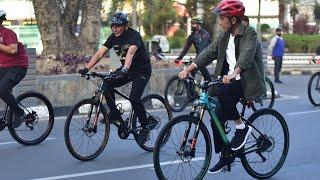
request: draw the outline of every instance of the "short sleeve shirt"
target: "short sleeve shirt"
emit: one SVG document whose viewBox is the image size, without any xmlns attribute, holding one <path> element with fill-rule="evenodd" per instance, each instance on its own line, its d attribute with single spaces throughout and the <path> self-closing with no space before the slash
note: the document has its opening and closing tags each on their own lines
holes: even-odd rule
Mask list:
<svg viewBox="0 0 320 180">
<path fill-rule="evenodd" d="M 13 54 L 7 54 L 1 51 L 0 52 L 0 68 L 22 67 L 27 68 L 28 66 L 28 57 L 27 57 L 25 49 L 22 43 L 18 42 L 15 32 L 7 28 L 0 26 L 0 43 L 7 46 L 13 44 L 17 44 L 17 53 Z"/>
<path fill-rule="evenodd" d="M 142 39 L 141 35 L 135 30 L 131 28 L 128 28 L 127 30 L 123 32 L 123 34 L 118 37 L 117 37 L 113 34 L 111 34 L 103 45 L 109 49 L 113 48 L 122 64 L 123 66 L 125 62 L 125 58 L 129 48 L 129 46 L 133 45 L 137 46 L 137 50 L 134 56 L 133 55 L 132 63 L 129 69 L 128 73 L 134 74 L 138 74 L 141 72 L 146 72 L 151 71 L 151 66 L 150 59 L 146 50 L 146 48 Z"/>
</svg>

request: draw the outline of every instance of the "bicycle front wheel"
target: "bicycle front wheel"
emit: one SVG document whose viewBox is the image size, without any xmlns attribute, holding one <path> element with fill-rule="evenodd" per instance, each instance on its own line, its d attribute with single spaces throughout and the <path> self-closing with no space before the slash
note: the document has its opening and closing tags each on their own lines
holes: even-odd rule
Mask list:
<svg viewBox="0 0 320 180">
<path fill-rule="evenodd" d="M 262 109 L 257 111 L 250 116 L 248 120 L 248 124 L 253 127 L 252 133 L 250 135 L 245 145 L 244 155 L 242 156 L 241 161 L 245 170 L 249 173 L 248 174 L 255 178 L 262 179 L 270 178 L 278 172 L 283 165 L 286 159 L 288 153 L 289 145 L 289 132 L 288 127 L 285 120 L 281 114 L 276 111 L 272 109 Z"/>
<path fill-rule="evenodd" d="M 154 152 L 153 159 L 154 166 L 157 177 L 162 180 L 165 179 L 171 179 L 175 180 L 180 179 L 202 179 L 205 175 L 209 167 L 210 162 L 211 158 L 212 148 L 210 135 L 207 129 L 203 123 L 198 119 L 192 116 L 188 115 L 183 115 L 175 118 L 171 121 L 165 125 L 165 126 L 161 131 L 157 139 Z M 199 134 L 197 139 L 193 139 L 197 128 L 199 123 Z"/>
<path fill-rule="evenodd" d="M 69 113 L 66 120 L 64 130 L 64 136 L 66 145 L 68 149 L 72 156 L 79 160 L 84 161 L 92 160 L 102 153 L 107 143 L 109 138 L 110 128 L 109 120 L 105 109 L 101 104 L 99 108 L 99 104 L 92 99 L 84 99 L 75 104 Z M 101 123 L 101 120 L 105 122 L 106 123 Z M 98 123 L 95 125 L 95 121 Z"/>
<path fill-rule="evenodd" d="M 13 128 L 10 124 L 8 127 L 10 133 L 13 138 L 19 143 L 25 145 L 35 145 L 40 143 L 46 139 L 49 135 L 52 129 L 54 122 L 54 113 L 53 108 L 49 100 L 43 95 L 39 93 L 35 92 L 27 92 L 18 96 L 17 99 L 19 101 L 19 105 L 24 111 L 26 115 L 23 120 L 23 122 L 19 127 Z M 10 110 L 8 114 L 8 120 L 11 121 L 14 113 Z"/>
<path fill-rule="evenodd" d="M 255 111 L 259 109 L 266 108 L 272 108 L 274 104 L 275 100 L 275 89 L 273 84 L 271 80 L 267 77 L 265 77 L 267 93 L 262 97 L 262 104 L 260 103 L 256 103 L 254 102 L 252 106 L 253 111 Z"/>
<path fill-rule="evenodd" d="M 311 103 L 315 106 L 320 106 L 320 72 L 316 72 L 318 73 L 313 74 L 310 79 L 308 85 L 308 97 Z"/>
<path fill-rule="evenodd" d="M 139 146 L 146 151 L 151 152 L 153 151 L 157 136 L 164 125 L 172 119 L 172 113 L 170 107 L 168 103 L 162 96 L 155 94 L 150 94 L 146 96 L 141 100 L 143 104 L 146 111 L 146 114 L 149 121 L 148 127 L 150 130 L 149 136 L 147 141 L 143 144 L 138 143 L 139 141 L 138 142 L 139 135 L 137 134 L 134 135 L 136 141 Z M 135 114 L 133 121 L 133 129 L 135 129 L 137 133 L 138 132 L 140 128 L 140 124 L 137 120 L 138 118 Z"/>
<path fill-rule="evenodd" d="M 168 101 L 171 108 L 173 112 L 180 112 L 184 110 L 190 101 L 189 99 L 190 97 L 188 90 L 188 86 L 186 81 L 184 80 L 178 79 L 180 78 L 176 75 L 169 79 L 165 87 L 164 94 L 165 99 Z"/>
</svg>

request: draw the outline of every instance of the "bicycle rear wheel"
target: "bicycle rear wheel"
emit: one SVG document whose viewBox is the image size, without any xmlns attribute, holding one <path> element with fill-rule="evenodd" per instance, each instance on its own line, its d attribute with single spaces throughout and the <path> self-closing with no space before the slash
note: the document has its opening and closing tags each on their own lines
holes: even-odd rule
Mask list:
<svg viewBox="0 0 320 180">
<path fill-rule="evenodd" d="M 72 108 L 68 115 L 65 123 L 64 132 L 64 136 L 66 145 L 68 149 L 72 156 L 79 160 L 84 161 L 92 160 L 102 153 L 107 143 L 109 138 L 110 128 L 109 120 L 105 109 L 103 105 L 99 106 L 93 99 L 84 99 L 75 104 Z M 96 117 L 98 117 L 97 126 L 94 125 L 94 121 Z M 101 118 L 105 120 L 105 124 L 100 122 Z"/>
<path fill-rule="evenodd" d="M 244 168 L 248 174 L 255 178 L 262 179 L 269 178 L 276 174 L 280 169 L 283 165 L 286 159 L 288 153 L 289 145 L 289 131 L 285 119 L 276 111 L 272 109 L 262 109 L 257 111 L 250 116 L 247 123 L 253 127 L 252 132 L 249 137 L 245 145 L 244 152 L 241 159 Z"/>
<path fill-rule="evenodd" d="M 176 75 L 169 79 L 165 87 L 164 94 L 165 99 L 168 101 L 171 108 L 173 112 L 180 112 L 184 110 L 190 101 L 189 98 L 190 98 L 188 94 L 188 85 L 186 81 L 184 80 L 178 79 L 180 78 Z"/>
<path fill-rule="evenodd" d="M 19 101 L 19 105 L 24 111 L 26 115 L 23 120 L 23 122 L 18 128 L 13 128 L 10 124 L 13 117 L 13 112 L 10 110 L 8 114 L 8 120 L 9 124 L 8 128 L 11 135 L 18 143 L 25 145 L 35 145 L 40 143 L 46 139 L 49 135 L 52 129 L 54 122 L 54 113 L 53 108 L 49 100 L 43 95 L 39 93 L 35 92 L 27 92 L 18 96 L 17 99 Z"/>
<path fill-rule="evenodd" d="M 197 139 L 193 141 L 193 136 L 196 130 L 199 119 L 189 115 L 183 115 L 175 118 L 164 126 L 159 135 L 157 139 L 154 152 L 153 159 L 154 166 L 157 177 L 162 180 L 165 179 L 202 179 L 205 175 L 209 167 L 210 161 L 211 159 L 212 147 L 210 135 L 207 129 L 204 124 L 200 121 L 199 128 L 199 134 Z M 194 144 L 195 149 L 191 148 Z"/>
<path fill-rule="evenodd" d="M 168 103 L 162 96 L 155 94 L 150 94 L 141 99 L 146 111 L 147 117 L 149 119 L 149 123 L 148 127 L 151 129 L 150 132 L 149 137 L 147 142 L 143 144 L 138 143 L 139 134 L 134 135 L 136 141 L 139 146 L 146 151 L 151 152 L 153 151 L 156 139 L 160 131 L 166 123 L 170 121 L 172 118 L 172 113 L 170 107 Z M 133 121 L 132 126 L 133 124 L 133 129 L 137 132 L 139 132 L 140 128 L 140 124 L 136 115 L 134 115 Z"/>
<path fill-rule="evenodd" d="M 252 105 L 253 112 L 259 109 L 266 108 L 272 108 L 274 104 L 275 100 L 275 91 L 274 86 L 271 80 L 267 77 L 265 77 L 267 93 L 262 97 L 262 103 L 263 104 L 254 102 Z"/>
<path fill-rule="evenodd" d="M 320 106 L 320 72 L 316 72 L 318 73 L 313 74 L 310 79 L 308 85 L 308 97 L 311 103 L 315 106 Z"/>
</svg>

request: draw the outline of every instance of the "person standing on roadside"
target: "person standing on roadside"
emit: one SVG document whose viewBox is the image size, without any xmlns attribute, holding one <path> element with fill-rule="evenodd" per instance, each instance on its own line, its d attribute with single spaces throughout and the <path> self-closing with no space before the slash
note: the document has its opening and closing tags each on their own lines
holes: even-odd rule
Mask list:
<svg viewBox="0 0 320 180">
<path fill-rule="evenodd" d="M 274 74 L 275 78 L 274 82 L 277 83 L 281 84 L 283 83 L 280 79 L 280 74 L 282 66 L 284 52 L 285 50 L 285 42 L 282 36 L 283 34 L 282 29 L 278 28 L 276 30 L 276 36 L 273 37 L 268 48 L 271 55 L 272 55 L 272 59 L 274 60 L 275 67 L 274 65 Z"/>
</svg>

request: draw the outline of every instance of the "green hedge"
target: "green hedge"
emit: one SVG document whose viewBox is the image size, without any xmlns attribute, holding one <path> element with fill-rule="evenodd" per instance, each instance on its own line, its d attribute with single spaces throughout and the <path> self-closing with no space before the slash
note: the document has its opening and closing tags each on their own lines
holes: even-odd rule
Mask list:
<svg viewBox="0 0 320 180">
<path fill-rule="evenodd" d="M 175 36 L 168 38 L 170 44 L 170 48 L 173 49 L 178 49 L 183 47 L 185 43 L 187 38 L 187 34 L 184 30 L 180 29 L 173 35 Z"/>
<path fill-rule="evenodd" d="M 314 35 L 303 35 L 291 34 L 287 34 L 289 35 L 285 35 L 284 38 L 286 42 L 286 47 L 288 48 L 288 52 L 291 53 L 315 53 L 317 47 L 320 46 L 320 34 Z"/>
</svg>

